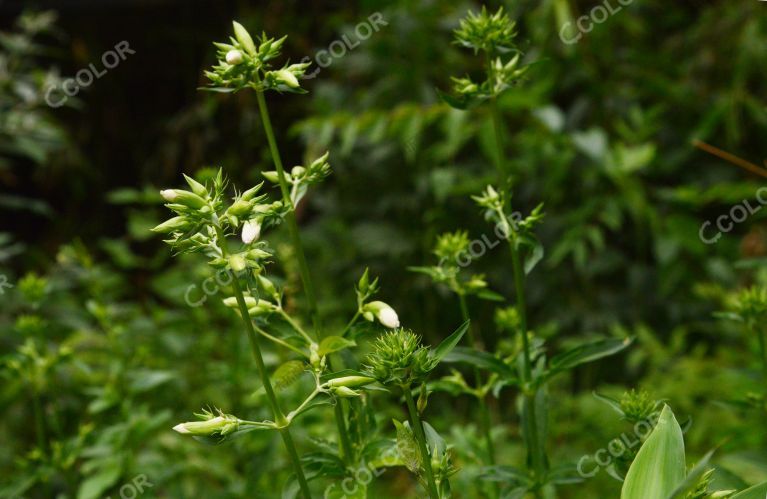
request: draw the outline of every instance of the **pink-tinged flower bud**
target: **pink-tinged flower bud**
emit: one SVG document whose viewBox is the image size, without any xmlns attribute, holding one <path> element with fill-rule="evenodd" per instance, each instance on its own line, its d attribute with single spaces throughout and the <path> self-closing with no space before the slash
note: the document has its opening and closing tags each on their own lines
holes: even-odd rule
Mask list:
<svg viewBox="0 0 767 499">
<path fill-rule="evenodd" d="M 227 63 L 231 65 L 237 65 L 243 62 L 243 57 L 242 53 L 238 50 L 231 50 L 226 53 L 225 59 Z"/>
<path fill-rule="evenodd" d="M 261 224 L 256 220 L 249 220 L 243 224 L 241 236 L 242 242 L 245 244 L 249 244 L 256 240 L 260 237 L 261 228 Z"/>
</svg>

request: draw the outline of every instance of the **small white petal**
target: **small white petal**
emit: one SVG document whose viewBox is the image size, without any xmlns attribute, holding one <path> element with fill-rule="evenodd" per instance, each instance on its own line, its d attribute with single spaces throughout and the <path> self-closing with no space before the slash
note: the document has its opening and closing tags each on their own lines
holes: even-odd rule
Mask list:
<svg viewBox="0 0 767 499">
<path fill-rule="evenodd" d="M 181 434 L 188 434 L 190 433 L 188 429 L 186 427 L 184 423 L 181 423 L 173 427 L 173 430 Z"/>
<path fill-rule="evenodd" d="M 389 307 L 387 308 L 382 308 L 378 313 L 378 318 L 382 325 L 388 328 L 396 328 L 400 326 L 400 322 L 397 314 L 395 310 Z"/>
<path fill-rule="evenodd" d="M 178 196 L 174 189 L 167 189 L 165 190 L 161 190 L 160 193 L 163 198 L 167 201 L 169 202 L 173 202 L 177 197 Z"/>
<path fill-rule="evenodd" d="M 249 244 L 258 239 L 260 235 L 261 229 L 261 225 L 257 221 L 253 220 L 249 220 L 243 224 L 241 238 L 244 244 Z"/>
<path fill-rule="evenodd" d="M 239 64 L 243 61 L 243 57 L 242 53 L 238 50 L 230 50 L 226 55 L 226 61 L 228 64 L 235 65 Z"/>
</svg>

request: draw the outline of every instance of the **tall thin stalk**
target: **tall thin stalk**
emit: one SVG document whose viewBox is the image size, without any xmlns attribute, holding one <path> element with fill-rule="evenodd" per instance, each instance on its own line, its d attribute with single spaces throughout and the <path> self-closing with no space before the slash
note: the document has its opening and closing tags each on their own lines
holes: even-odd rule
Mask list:
<svg viewBox="0 0 767 499">
<path fill-rule="evenodd" d="M 267 398 L 268 403 L 272 411 L 275 423 L 280 427 L 279 431 L 292 463 L 302 495 L 307 499 L 311 499 L 311 494 L 288 426 L 288 422 L 281 409 L 266 369 L 254 326 L 244 296 L 238 277 L 234 271 L 229 270 L 232 281 L 233 290 L 251 347 L 252 351 Z M 216 227 L 219 244 L 223 256 L 228 255 L 223 231 L 220 227 Z"/>
<path fill-rule="evenodd" d="M 439 499 L 439 495 L 434 476 L 431 464 L 431 460 L 427 445 L 425 434 L 423 428 L 423 424 L 420 418 L 411 393 L 410 386 L 405 386 L 403 390 L 410 417 L 410 420 L 422 459 L 424 470 L 426 475 L 427 487 L 428 492 L 431 499 Z"/>
<path fill-rule="evenodd" d="M 298 261 L 300 275 L 307 299 L 309 311 L 312 318 L 316 336 L 320 338 L 320 322 L 315 291 L 306 258 L 298 228 L 295 213 L 295 206 L 293 206 L 281 158 L 274 134 L 264 94 L 260 87 L 260 78 L 257 72 L 253 74 L 257 85 L 256 92 L 259 110 L 262 122 L 269 146 L 273 162 L 277 173 L 283 201 L 290 208 L 286 216 L 287 224 L 291 239 Z"/>
<path fill-rule="evenodd" d="M 516 308 L 519 319 L 519 332 L 522 336 L 524 363 L 524 374 L 523 385 L 532 381 L 532 367 L 530 346 L 527 334 L 527 317 L 524 281 L 525 277 L 522 257 L 513 236 L 509 241 L 516 298 Z M 545 473 L 545 449 L 539 449 L 540 441 L 537 420 L 536 395 L 538 390 L 531 392 L 526 386 L 523 390 L 525 400 L 527 425 L 529 429 L 528 449 L 528 460 L 531 465 L 537 481 L 542 480 Z M 505 189 L 507 185 L 504 164 L 504 147 L 502 129 L 501 116 L 496 97 L 490 103 L 494 129 L 498 171 L 501 176 L 501 187 Z M 536 497 L 540 497 L 540 490 L 536 488 L 535 493 Z"/>
<path fill-rule="evenodd" d="M 490 430 L 491 423 L 490 419 L 490 415 L 487 402 L 488 397 L 486 395 L 481 398 L 478 397 L 480 410 L 480 428 L 485 440 L 488 463 L 495 466 L 495 451 Z M 465 296 L 459 292 L 458 296 L 463 322 L 470 321 L 470 316 Z M 478 348 L 479 344 L 476 338 L 471 325 L 468 330 L 471 342 L 473 347 Z M 475 366 L 474 371 L 475 381 L 477 386 L 481 386 L 482 382 L 482 377 L 479 369 Z"/>
<path fill-rule="evenodd" d="M 260 78 L 256 71 L 255 76 L 257 101 L 262 122 L 272 158 L 277 173 L 283 201 L 290 207 L 286 216 L 288 229 L 299 265 L 299 271 L 306 296 L 309 310 L 313 323 L 316 338 L 321 338 L 321 325 L 315 290 L 309 269 L 298 227 L 295 214 L 295 207 L 292 203 L 283 165 L 274 134 L 264 94 L 260 87 Z M 339 434 L 339 438 L 344 459 L 352 459 L 352 447 L 347 433 L 343 405 L 339 402 L 334 405 L 334 413 Z"/>
</svg>

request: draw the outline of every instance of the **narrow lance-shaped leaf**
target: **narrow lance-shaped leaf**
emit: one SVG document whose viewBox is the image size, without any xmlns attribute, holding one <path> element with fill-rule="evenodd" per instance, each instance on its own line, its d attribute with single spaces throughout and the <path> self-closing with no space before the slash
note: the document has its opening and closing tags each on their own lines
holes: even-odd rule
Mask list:
<svg viewBox="0 0 767 499">
<path fill-rule="evenodd" d="M 431 353 L 431 362 L 434 367 L 456 346 L 468 329 L 470 322 L 467 320 L 453 333 L 439 344 Z"/>
<path fill-rule="evenodd" d="M 659 499 L 669 497 L 684 480 L 686 472 L 685 463 L 685 451 L 682 431 L 672 411 L 668 406 L 664 406 L 656 426 L 640 449 L 627 474 L 621 492 L 621 499 L 644 499 L 655 498 Z"/>
<path fill-rule="evenodd" d="M 763 482 L 750 488 L 740 492 L 732 497 L 731 499 L 763 499 L 767 498 L 767 482 Z"/>
</svg>

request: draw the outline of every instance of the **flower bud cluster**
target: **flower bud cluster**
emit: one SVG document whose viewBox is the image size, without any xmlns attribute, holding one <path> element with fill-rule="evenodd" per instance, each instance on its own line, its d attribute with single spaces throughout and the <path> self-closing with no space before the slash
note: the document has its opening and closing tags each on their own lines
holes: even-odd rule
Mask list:
<svg viewBox="0 0 767 499">
<path fill-rule="evenodd" d="M 295 208 L 305 195 L 309 186 L 314 185 L 320 182 L 330 174 L 331 170 L 330 166 L 328 162 L 329 152 L 314 160 L 308 167 L 300 166 L 294 166 L 290 172 L 285 172 L 285 180 L 291 186 L 290 199 Z M 266 171 L 261 174 L 269 181 L 276 184 L 279 184 L 279 176 L 277 171 Z"/>
<path fill-rule="evenodd" d="M 480 50 L 487 54 L 489 64 L 485 81 L 475 82 L 468 78 L 452 78 L 454 97 L 443 95 L 444 99 L 453 107 L 464 109 L 490 98 L 496 97 L 515 84 L 527 72 L 528 66 L 520 65 L 521 53 L 517 48 L 514 40 L 516 36 L 515 24 L 501 8 L 491 16 L 484 7 L 479 14 L 470 11 L 465 19 L 461 20 L 459 28 L 454 31 L 456 44 L 473 50 L 476 55 Z M 512 52 L 516 54 L 506 62 L 501 56 Z"/>
<path fill-rule="evenodd" d="M 365 373 L 385 385 L 396 385 L 404 387 L 422 383 L 426 378 L 428 374 L 436 365 L 431 357 L 429 349 L 421 345 L 421 337 L 409 330 L 400 328 L 388 332 L 378 338 L 374 344 L 372 352 L 368 356 L 365 363 Z"/>
<path fill-rule="evenodd" d="M 269 90 L 284 92 L 305 93 L 299 83 L 310 63 L 287 64 L 276 70 L 271 70 L 269 61 L 279 56 L 287 36 L 278 39 L 270 38 L 264 33 L 255 41 L 246 29 L 239 23 L 233 22 L 234 35 L 228 43 L 216 43 L 218 63 L 204 73 L 210 81 L 209 90 L 221 92 L 234 92 L 247 88 L 253 88 L 260 91 Z"/>
</svg>

